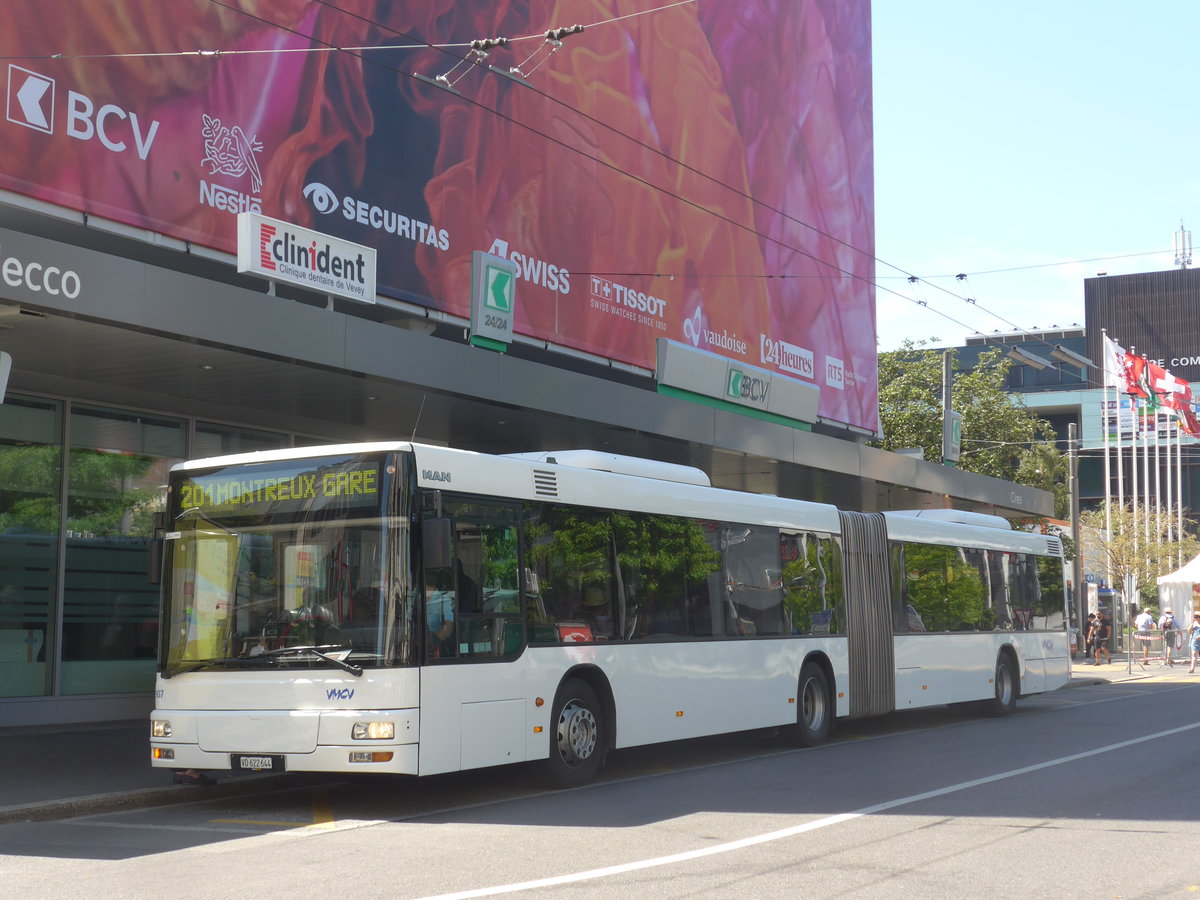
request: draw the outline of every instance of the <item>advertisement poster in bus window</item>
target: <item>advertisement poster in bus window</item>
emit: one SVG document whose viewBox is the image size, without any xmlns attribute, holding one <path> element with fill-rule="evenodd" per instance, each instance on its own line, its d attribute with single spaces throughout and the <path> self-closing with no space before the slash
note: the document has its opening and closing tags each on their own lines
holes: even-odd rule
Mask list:
<svg viewBox="0 0 1200 900">
<path fill-rule="evenodd" d="M 181 605 L 176 614 L 180 627 L 184 629 L 184 639 L 178 642 L 185 659 L 205 659 L 228 655 L 223 636 L 227 633 L 226 624 L 231 612 L 238 544 L 236 536 L 196 531 L 178 538 L 173 551 L 181 556 L 181 562 L 191 556 L 191 565 L 181 564 L 174 568 L 176 582 L 173 587 L 174 603 Z"/>
<path fill-rule="evenodd" d="M 377 249 L 380 294 L 468 316 L 472 250 L 506 256 L 519 268 L 517 332 L 648 369 L 655 366 L 655 339 L 666 337 L 818 385 L 820 417 L 874 432 L 878 429 L 874 288 L 870 8 L 868 0 L 703 0 L 670 4 L 621 0 L 342 0 L 337 5 L 296 0 L 175 0 L 168 16 L 158 0 L 81 4 L 72 0 L 8 0 L 2 34 L 7 100 L 0 154 L 0 188 L 233 253 L 238 211 L 252 210 Z M 472 56 L 470 41 L 497 37 L 509 42 Z M 586 28 L 551 42 L 546 31 L 577 24 Z M 453 84 L 455 94 L 414 76 Z M 523 73 L 524 83 L 489 69 Z"/>
</svg>

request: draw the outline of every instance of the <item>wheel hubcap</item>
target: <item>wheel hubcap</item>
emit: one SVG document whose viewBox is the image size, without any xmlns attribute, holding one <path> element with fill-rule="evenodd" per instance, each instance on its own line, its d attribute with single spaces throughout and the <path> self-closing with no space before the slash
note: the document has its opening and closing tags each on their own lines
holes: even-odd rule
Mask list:
<svg viewBox="0 0 1200 900">
<path fill-rule="evenodd" d="M 809 730 L 818 731 L 823 725 L 827 711 L 825 694 L 820 688 L 815 679 L 810 679 L 805 682 L 802 698 L 802 714 L 804 723 Z"/>
<path fill-rule="evenodd" d="M 1013 681 L 1011 673 L 1007 666 L 1002 666 L 998 674 L 997 683 L 997 698 L 1002 704 L 1006 705 L 1012 700 L 1013 686 Z"/>
<path fill-rule="evenodd" d="M 557 742 L 561 757 L 569 765 L 577 765 L 589 759 L 595 751 L 598 731 L 596 719 L 591 710 L 576 700 L 571 700 L 564 705 L 557 724 Z"/>
</svg>

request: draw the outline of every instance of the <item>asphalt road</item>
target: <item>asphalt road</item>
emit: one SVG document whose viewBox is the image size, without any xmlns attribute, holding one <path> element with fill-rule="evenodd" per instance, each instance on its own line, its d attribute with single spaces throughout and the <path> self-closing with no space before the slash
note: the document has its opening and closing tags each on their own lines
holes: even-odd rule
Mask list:
<svg viewBox="0 0 1200 900">
<path fill-rule="evenodd" d="M 311 896 L 397 898 L 519 896 L 573 898 L 971 897 L 1196 897 L 1200 890 L 1200 786 L 1193 774 L 1200 763 L 1200 682 L 1155 680 L 1079 687 L 1021 701 L 1014 716 L 994 721 L 940 709 L 842 725 L 833 744 L 813 750 L 786 750 L 770 735 L 755 733 L 615 753 L 598 784 L 573 791 L 545 791 L 532 767 L 505 768 L 425 779 L 298 777 L 267 793 L 191 803 L 56 821 L 0 825 L 0 895 L 25 898 L 103 897 L 252 898 Z"/>
</svg>

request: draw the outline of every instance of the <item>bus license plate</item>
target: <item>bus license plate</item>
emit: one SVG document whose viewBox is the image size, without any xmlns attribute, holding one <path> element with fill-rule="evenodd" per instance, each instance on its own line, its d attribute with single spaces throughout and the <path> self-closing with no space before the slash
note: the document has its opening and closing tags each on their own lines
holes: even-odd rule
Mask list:
<svg viewBox="0 0 1200 900">
<path fill-rule="evenodd" d="M 234 755 L 232 760 L 233 768 L 242 770 L 257 771 L 284 771 L 284 757 L 278 756 Z"/>
</svg>

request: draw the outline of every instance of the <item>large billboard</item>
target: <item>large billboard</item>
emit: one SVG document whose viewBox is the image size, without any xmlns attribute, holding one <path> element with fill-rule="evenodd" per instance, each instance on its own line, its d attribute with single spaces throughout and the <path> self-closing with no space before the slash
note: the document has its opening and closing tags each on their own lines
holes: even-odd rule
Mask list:
<svg viewBox="0 0 1200 900">
<path fill-rule="evenodd" d="M 0 146 L 0 188 L 234 253 L 238 212 L 256 212 L 376 249 L 379 293 L 466 317 L 470 314 L 472 253 L 479 250 L 507 258 L 518 267 L 518 333 L 652 370 L 660 336 L 817 385 L 822 419 L 878 432 L 873 246 L 872 131 L 869 0 L 702 0 L 669 4 L 653 0 L 341 0 L 336 4 L 291 0 L 108 0 L 6 0 L 2 46 L 7 103 Z M 586 28 L 558 37 L 545 33 L 577 24 Z M 506 37 L 494 47 L 470 43 Z"/>
</svg>

